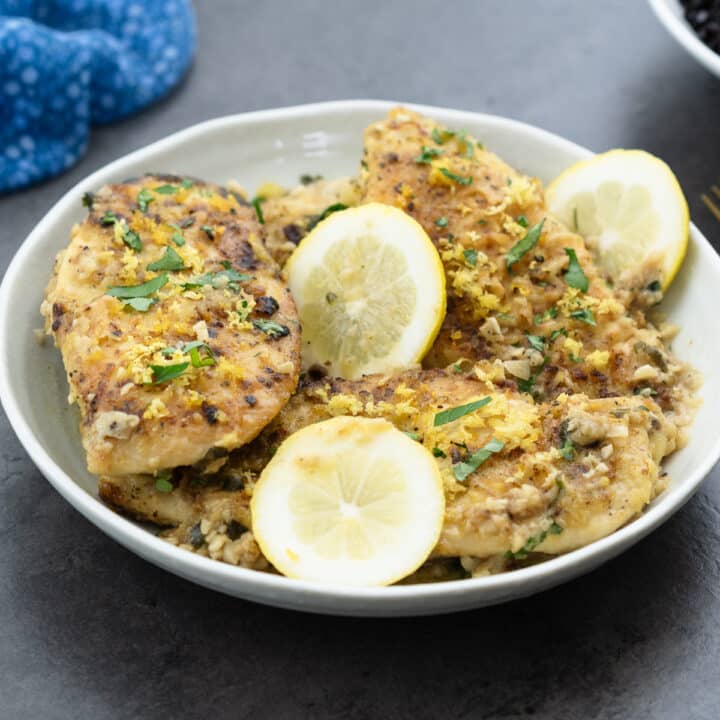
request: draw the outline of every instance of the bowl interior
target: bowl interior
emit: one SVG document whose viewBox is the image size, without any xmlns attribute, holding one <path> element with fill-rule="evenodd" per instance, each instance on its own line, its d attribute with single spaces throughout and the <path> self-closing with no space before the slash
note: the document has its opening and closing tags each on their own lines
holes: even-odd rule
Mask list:
<svg viewBox="0 0 720 720">
<path fill-rule="evenodd" d="M 107 183 L 154 171 L 194 175 L 221 183 L 233 178 L 251 191 L 267 179 L 293 187 L 302 173 L 320 174 L 329 178 L 357 172 L 361 155 L 363 128 L 384 115 L 390 103 L 357 101 L 222 118 L 185 131 L 109 165 L 75 187 L 44 218 L 23 245 L 8 270 L 0 296 L 0 383 L 4 406 L 20 438 L 46 474 L 67 497 L 63 483 L 72 482 L 96 498 L 97 480 L 87 472 L 77 429 L 78 415 L 67 401 L 67 385 L 60 355 L 49 340 L 39 348 L 33 330 L 42 326 L 39 308 L 56 253 L 67 244 L 71 227 L 85 216 L 80 201 L 82 193 Z M 659 508 L 653 520 L 652 508 L 642 533 L 627 532 L 628 527 L 595 545 L 614 555 L 623 544 L 638 538 L 688 498 L 719 455 L 717 429 L 720 412 L 711 400 L 720 396 L 720 374 L 714 371 L 720 335 L 720 314 L 708 310 L 720 306 L 720 261 L 702 235 L 693 228 L 687 259 L 663 306 L 664 313 L 682 328 L 674 342 L 675 353 L 698 368 L 704 375 L 701 406 L 688 445 L 666 463 L 672 478 L 670 489 L 653 503 Z M 432 108 L 420 108 L 451 127 L 464 127 L 518 169 L 548 181 L 570 164 L 587 156 L 588 151 L 542 131 L 504 119 Z M 216 564 L 170 547 L 168 551 L 189 556 L 171 555 L 173 563 L 154 560 L 196 580 L 198 574 L 182 566 L 205 567 Z M 475 604 L 482 604 L 482 587 L 502 589 L 502 576 L 466 582 L 461 594 L 467 606 L 470 586 L 477 588 Z M 247 583 L 247 576 L 260 574 L 225 566 L 208 572 L 223 576 L 223 582 Z M 146 556 L 136 544 L 155 541 L 121 538 L 128 522 L 119 518 L 110 533 Z M 552 571 L 553 559 L 534 571 L 537 578 Z M 82 510 L 88 515 L 101 512 L 99 500 Z M 450 591 L 430 588 L 417 593 L 445 595 Z M 589 559 L 593 551 L 588 548 L 577 552 Z M 386 589 L 411 594 L 411 587 Z M 198 580 L 219 588 L 219 582 Z M 236 588 L 236 595 L 250 594 Z"/>
</svg>

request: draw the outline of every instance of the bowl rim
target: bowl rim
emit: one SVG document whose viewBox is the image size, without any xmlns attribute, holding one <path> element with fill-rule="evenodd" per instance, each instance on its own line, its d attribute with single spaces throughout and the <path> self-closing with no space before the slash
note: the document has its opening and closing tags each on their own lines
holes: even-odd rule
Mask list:
<svg viewBox="0 0 720 720">
<path fill-rule="evenodd" d="M 646 510 L 640 517 L 609 535 L 581 548 L 529 567 L 485 577 L 435 583 L 373 587 L 336 586 L 289 578 L 231 565 L 194 554 L 168 543 L 110 508 L 75 483 L 53 460 L 31 430 L 20 401 L 10 381 L 8 337 L 12 321 L 11 299 L 22 280 L 21 270 L 35 252 L 35 247 L 69 205 L 76 202 L 84 187 L 102 184 L 151 152 L 171 150 L 208 132 L 240 125 L 370 111 L 381 117 L 391 108 L 400 105 L 459 124 L 470 121 L 524 134 L 549 146 L 561 148 L 582 158 L 592 156 L 591 151 L 559 136 L 523 122 L 498 116 L 431 106 L 382 100 L 345 100 L 309 104 L 223 116 L 188 127 L 132 152 L 100 168 L 76 184 L 55 203 L 25 239 L 11 260 L 0 287 L 0 400 L 12 427 L 29 456 L 44 476 L 71 505 L 101 530 L 143 558 L 163 568 L 222 592 L 244 596 L 257 601 L 300 608 L 306 604 L 314 611 L 353 614 L 357 613 L 342 606 L 345 601 L 362 602 L 370 615 L 374 610 L 401 610 L 408 600 L 444 600 L 452 606 L 452 598 L 461 599 L 464 606 L 483 605 L 483 590 L 509 598 L 531 593 L 580 573 L 584 566 L 594 567 L 641 539 L 675 512 L 692 496 L 720 457 L 720 435 L 691 474 L 679 485 L 666 491 L 654 506 Z M 691 240 L 704 262 L 713 264 L 720 277 L 720 258 L 700 231 L 691 223 Z M 329 600 L 338 601 L 338 607 L 327 609 Z M 424 612 L 438 612 L 428 605 Z M 501 597 L 490 602 L 503 602 Z"/>
<path fill-rule="evenodd" d="M 657 17 L 674 39 L 680 44 L 701 64 L 716 76 L 720 76 L 720 55 L 705 45 L 685 19 L 676 15 L 670 7 L 670 3 L 680 5 L 676 0 L 648 0 L 651 7 Z"/>
</svg>

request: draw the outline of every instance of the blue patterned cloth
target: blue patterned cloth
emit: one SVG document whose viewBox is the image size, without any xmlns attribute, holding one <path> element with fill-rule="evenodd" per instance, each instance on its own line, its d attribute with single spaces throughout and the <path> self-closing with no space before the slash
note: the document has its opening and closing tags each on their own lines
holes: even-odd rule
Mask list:
<svg viewBox="0 0 720 720">
<path fill-rule="evenodd" d="M 90 126 L 114 121 L 143 108 L 166 93 L 179 81 L 190 64 L 195 48 L 195 22 L 190 0 L 0 0 L 0 192 L 16 189 L 61 172 L 76 162 L 86 148 Z"/>
</svg>

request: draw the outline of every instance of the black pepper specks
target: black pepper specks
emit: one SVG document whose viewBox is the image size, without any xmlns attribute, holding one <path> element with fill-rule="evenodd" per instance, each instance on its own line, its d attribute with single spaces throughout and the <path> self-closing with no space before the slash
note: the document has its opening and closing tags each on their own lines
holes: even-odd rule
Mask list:
<svg viewBox="0 0 720 720">
<path fill-rule="evenodd" d="M 303 232 L 299 226 L 294 224 L 290 224 L 283 227 L 283 234 L 287 240 L 295 245 L 299 243 L 303 236 Z"/>
<path fill-rule="evenodd" d="M 271 316 L 279 309 L 279 305 L 276 299 L 270 296 L 262 296 L 256 299 L 256 311 L 267 316 Z"/>
<path fill-rule="evenodd" d="M 244 398 L 247 404 L 251 407 L 255 406 L 257 404 L 257 400 L 255 396 L 251 394 L 247 394 Z"/>
<path fill-rule="evenodd" d="M 218 408 L 208 403 L 203 402 L 201 409 L 205 418 L 210 425 L 213 425 L 217 423 Z"/>
</svg>

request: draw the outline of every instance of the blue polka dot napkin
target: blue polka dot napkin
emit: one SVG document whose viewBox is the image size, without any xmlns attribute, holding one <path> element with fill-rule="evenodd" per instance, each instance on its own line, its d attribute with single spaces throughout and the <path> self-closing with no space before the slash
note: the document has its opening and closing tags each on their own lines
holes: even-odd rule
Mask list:
<svg viewBox="0 0 720 720">
<path fill-rule="evenodd" d="M 86 147 L 90 126 L 114 121 L 145 107 L 163 95 L 179 81 L 190 64 L 195 48 L 195 22 L 190 0 L 0 0 L 0 192 L 20 188 L 61 172 L 76 162 Z"/>
</svg>

